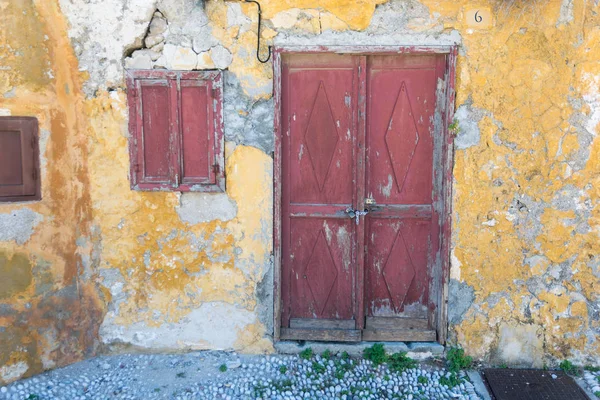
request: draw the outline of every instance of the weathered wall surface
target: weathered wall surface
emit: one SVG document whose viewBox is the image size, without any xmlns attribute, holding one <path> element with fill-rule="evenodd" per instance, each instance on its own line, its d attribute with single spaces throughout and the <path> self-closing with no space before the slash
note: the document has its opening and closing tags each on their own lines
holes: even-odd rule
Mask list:
<svg viewBox="0 0 600 400">
<path fill-rule="evenodd" d="M 41 136 L 40 143 L 42 166 L 42 202 L 0 205 L 0 384 L 46 369 L 63 365 L 89 356 L 96 350 L 99 327 L 104 313 L 105 302 L 92 279 L 83 279 L 96 262 L 93 233 L 90 228 L 92 215 L 88 170 L 86 158 L 87 146 L 85 132 L 87 122 L 83 117 L 81 86 L 78 64 L 66 34 L 66 21 L 56 3 L 2 0 L 0 4 L 0 115 L 30 115 L 39 118 Z"/>
<path fill-rule="evenodd" d="M 0 0 L 0 112 L 38 116 L 45 139 L 42 143 L 44 199 L 40 203 L 0 205 L 0 293 L 0 337 L 10 343 L 9 351 L 0 353 L 0 380 L 6 381 L 90 354 L 99 345 L 131 345 L 146 349 L 231 348 L 250 352 L 271 351 L 272 313 L 272 65 L 256 61 L 256 6 L 237 2 L 184 0 L 30 1 Z M 598 129 L 600 118 L 600 5 L 594 0 L 499 1 L 379 0 L 345 1 L 263 0 L 264 40 L 280 45 L 324 44 L 359 45 L 458 44 L 457 111 L 458 133 L 455 152 L 452 264 L 449 301 L 450 339 L 478 358 L 489 362 L 540 366 L 567 357 L 579 362 L 597 362 L 600 356 L 598 289 L 600 282 L 599 207 L 600 167 Z M 127 120 L 123 67 L 136 68 L 225 69 L 225 113 L 227 193 L 221 194 L 132 193 L 128 183 Z M 490 22 L 478 27 L 469 20 L 475 7 L 489 8 Z"/>
</svg>

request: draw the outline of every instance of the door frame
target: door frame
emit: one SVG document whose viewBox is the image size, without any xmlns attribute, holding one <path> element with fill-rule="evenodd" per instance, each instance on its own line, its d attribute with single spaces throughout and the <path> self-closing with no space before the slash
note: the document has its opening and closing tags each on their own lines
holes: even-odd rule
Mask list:
<svg viewBox="0 0 600 400">
<path fill-rule="evenodd" d="M 442 344 L 446 343 L 448 327 L 447 320 L 448 279 L 450 267 L 452 204 L 453 138 L 448 128 L 454 117 L 456 64 L 458 51 L 458 45 L 445 45 L 441 46 L 293 46 L 275 47 L 273 53 L 274 133 L 273 204 L 273 251 L 274 261 L 273 288 L 274 292 L 273 301 L 273 335 L 275 343 L 280 341 L 281 315 L 281 278 L 282 256 L 281 241 L 282 149 L 282 88 L 281 84 L 282 72 L 281 55 L 288 54 L 330 53 L 358 55 L 397 54 L 446 54 L 445 83 L 441 127 L 442 143 L 443 187 L 436 192 L 442 194 L 442 199 L 433 199 L 434 202 L 439 201 L 443 206 L 441 221 L 441 267 L 433 271 L 430 287 L 430 301 L 436 309 L 436 327 L 438 342 Z"/>
</svg>

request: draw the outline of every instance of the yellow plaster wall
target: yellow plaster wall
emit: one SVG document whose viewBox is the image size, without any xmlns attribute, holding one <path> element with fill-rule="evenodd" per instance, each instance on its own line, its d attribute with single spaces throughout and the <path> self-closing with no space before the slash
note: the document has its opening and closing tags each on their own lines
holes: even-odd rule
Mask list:
<svg viewBox="0 0 600 400">
<path fill-rule="evenodd" d="M 68 27 L 56 1 L 0 1 L 0 96 L 0 106 L 16 115 L 36 115 L 48 137 L 44 152 L 43 201 L 34 204 L 0 205 L 0 214 L 27 207 L 44 217 L 26 243 L 0 242 L 0 255 L 24 271 L 21 279 L 0 298 L 0 322 L 10 350 L 0 352 L 1 382 L 93 354 L 102 335 L 110 336 L 115 329 L 136 329 L 149 334 L 165 327 L 198 329 L 197 339 L 177 342 L 179 348 L 218 348 L 201 325 L 185 325 L 199 308 L 211 303 L 234 314 L 233 340 L 226 346 L 248 352 L 272 351 L 267 324 L 260 310 L 260 293 L 272 252 L 272 158 L 259 149 L 229 142 L 226 151 L 227 196 L 238 208 L 234 218 L 191 224 L 182 221 L 178 214 L 180 194 L 131 192 L 128 181 L 127 106 L 123 86 L 84 97 L 80 88 L 87 75 L 81 72 L 66 35 Z M 600 153 L 597 127 L 588 127 L 600 102 L 600 8 L 592 1 L 574 0 L 571 20 L 561 21 L 562 1 L 491 1 L 487 2 L 423 0 L 430 17 L 410 19 L 408 34 L 435 29 L 438 34 L 458 31 L 462 40 L 457 73 L 457 106 L 468 104 L 485 114 L 479 121 L 480 144 L 456 151 L 454 173 L 453 248 L 452 278 L 472 289 L 475 298 L 457 324 L 450 327 L 450 342 L 464 346 L 469 354 L 488 361 L 507 358 L 497 353 L 500 344 L 521 338 L 504 336 L 502 326 L 516 326 L 515 335 L 537 332 L 544 354 L 533 363 L 548 362 L 568 357 L 581 361 L 599 360 L 598 291 Z M 287 26 L 302 34 L 367 29 L 382 0 L 344 1 L 306 1 L 264 0 L 265 38 L 272 41 Z M 227 26 L 227 4 L 211 0 L 204 4 L 214 35 L 234 56 L 229 70 L 239 78 L 245 92 L 259 100 L 269 99 L 270 92 L 257 90 L 271 85 L 272 66 L 255 60 L 256 31 Z M 482 30 L 465 20 L 476 6 L 488 7 L 494 20 Z M 256 11 L 251 4 L 242 4 L 242 11 L 256 24 Z M 66 310 L 66 319 L 47 312 L 50 308 Z M 586 145 L 582 129 L 596 130 Z M 562 206 L 560 192 L 575 202 Z M 159 348 L 161 342 L 136 343 Z M 514 207 L 516 198 L 527 208 Z M 590 155 L 579 152 L 583 145 Z"/>
<path fill-rule="evenodd" d="M 42 182 L 42 202 L 0 205 L 0 216 L 7 224 L 2 226 L 7 230 L 21 228 L 10 224 L 10 217 L 31 210 L 37 221 L 30 235 L 24 235 L 22 244 L 12 240 L 0 242 L 0 384 L 46 369 L 77 361 L 94 353 L 104 306 L 92 281 L 81 280 L 91 249 L 78 246 L 90 236 L 91 205 L 89 197 L 85 137 L 82 132 L 87 124 L 83 117 L 78 64 L 66 35 L 66 23 L 55 2 L 1 0 L 0 5 L 0 107 L 4 114 L 34 116 L 38 118 L 41 132 Z"/>
</svg>

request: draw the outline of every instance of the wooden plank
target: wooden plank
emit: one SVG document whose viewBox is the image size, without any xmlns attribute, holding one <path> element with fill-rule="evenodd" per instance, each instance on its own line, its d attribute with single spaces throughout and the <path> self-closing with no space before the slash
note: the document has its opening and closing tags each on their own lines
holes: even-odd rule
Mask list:
<svg viewBox="0 0 600 400">
<path fill-rule="evenodd" d="M 280 329 L 280 340 L 297 340 L 320 341 L 355 342 L 361 341 L 361 330 L 349 330 L 327 329 L 299 329 L 283 328 Z"/>
<path fill-rule="evenodd" d="M 435 330 L 405 330 L 379 329 L 375 330 L 371 329 L 367 329 L 362 331 L 362 341 L 392 341 L 403 342 L 410 341 L 427 342 L 436 341 L 437 338 Z"/>
<path fill-rule="evenodd" d="M 274 289 L 273 303 L 274 308 L 273 323 L 274 330 L 273 334 L 275 343 L 280 340 L 281 312 L 282 297 L 281 288 L 281 259 L 282 255 L 281 250 L 281 200 L 281 137 L 282 133 L 281 126 L 281 79 L 282 73 L 280 53 L 275 49 L 273 56 L 274 82 L 274 100 L 275 104 L 274 123 L 274 152 L 273 189 L 274 196 L 273 201 L 273 242 L 274 270 L 273 279 Z"/>
<path fill-rule="evenodd" d="M 367 317 L 366 322 L 366 329 L 377 330 L 381 329 L 390 330 L 429 330 L 428 319 L 412 318 L 377 317 Z"/>
<path fill-rule="evenodd" d="M 369 54 L 402 54 L 406 53 L 415 54 L 444 54 L 451 53 L 456 46 L 452 45 L 411 46 L 399 46 L 371 45 L 355 46 L 333 45 L 329 46 L 325 45 L 288 45 L 276 47 L 276 51 L 282 53 L 325 53 L 330 52 L 340 54 L 356 54 L 360 55 Z"/>
<path fill-rule="evenodd" d="M 343 329 L 350 330 L 355 329 L 356 325 L 355 320 L 351 319 L 347 320 L 325 319 L 294 318 L 290 318 L 290 328 L 297 329 Z"/>
<path fill-rule="evenodd" d="M 355 139 L 353 148 L 355 153 L 355 189 L 356 197 L 354 202 L 357 210 L 365 210 L 365 180 L 366 134 L 367 124 L 366 120 L 367 112 L 367 57 L 362 55 L 359 59 L 357 83 L 358 89 L 358 111 L 355 115 L 357 126 L 357 135 Z M 357 328 L 364 329 L 365 305 L 365 256 L 366 252 L 365 235 L 365 228 L 367 224 L 367 216 L 364 216 L 358 225 L 355 227 L 357 238 L 355 246 L 353 250 L 355 254 L 354 258 L 357 263 L 357 269 L 355 291 L 355 296 L 356 314 L 358 320 L 358 324 Z"/>
</svg>

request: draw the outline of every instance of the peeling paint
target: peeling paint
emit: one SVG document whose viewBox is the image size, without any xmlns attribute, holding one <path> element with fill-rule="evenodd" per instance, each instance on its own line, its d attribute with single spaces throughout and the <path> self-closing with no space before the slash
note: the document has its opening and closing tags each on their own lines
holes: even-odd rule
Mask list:
<svg viewBox="0 0 600 400">
<path fill-rule="evenodd" d="M 5 348 L 0 353 L 0 381 L 9 381 L 93 355 L 101 343 L 139 346 L 148 349 L 224 348 L 252 352 L 272 352 L 273 218 L 273 66 L 256 60 L 256 10 L 253 4 L 187 0 L 108 0 L 101 3 L 58 0 L 39 2 L 0 2 L 0 71 L 1 115 L 37 115 L 41 130 L 42 202 L 0 205 L 0 253 L 7 260 L 16 260 L 30 271 L 8 285 L 0 304 L 0 325 L 11 327 L 0 333 Z M 567 358 L 580 363 L 596 363 L 600 357 L 598 296 L 600 285 L 599 143 L 600 105 L 600 11 L 598 3 L 579 0 L 544 2 L 507 2 L 490 5 L 494 23 L 475 29 L 465 19 L 474 6 L 466 0 L 362 0 L 358 1 L 270 0 L 263 2 L 263 53 L 267 46 L 326 46 L 372 45 L 459 46 L 456 92 L 458 135 L 455 140 L 453 215 L 449 305 L 450 341 L 482 361 L 534 366 Z M 127 108 L 123 76 L 124 67 L 225 68 L 226 193 L 195 195 L 130 191 L 128 179 Z M 330 237 L 344 240 L 342 230 L 331 230 Z M 229 322 L 222 313 L 233 314 Z"/>
</svg>

